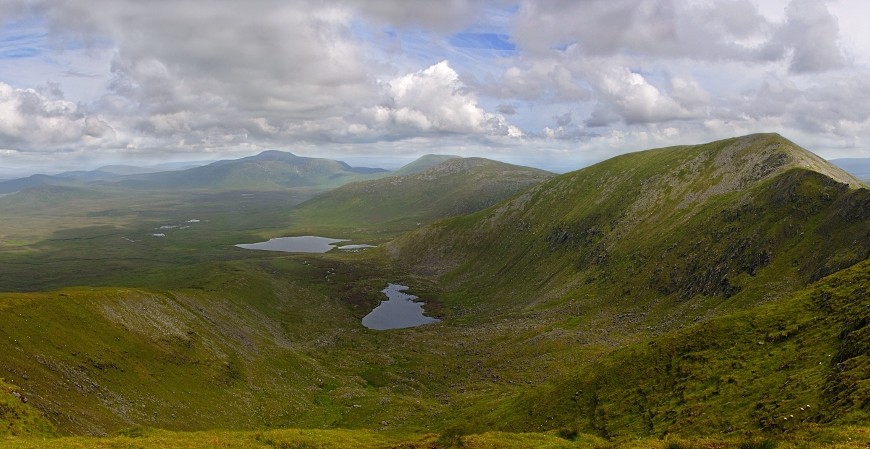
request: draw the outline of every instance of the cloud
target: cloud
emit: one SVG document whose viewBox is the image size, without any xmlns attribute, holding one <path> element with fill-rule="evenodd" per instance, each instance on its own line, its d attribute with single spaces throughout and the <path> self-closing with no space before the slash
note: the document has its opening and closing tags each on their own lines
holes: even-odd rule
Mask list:
<svg viewBox="0 0 870 449">
<path fill-rule="evenodd" d="M 672 57 L 685 57 L 702 60 L 741 59 L 758 58 L 751 42 L 762 37 L 768 32 L 768 22 L 758 13 L 758 8 L 747 0 L 729 0 L 703 3 L 667 0 L 592 0 L 581 2 L 563 0 L 547 2 L 523 1 L 517 20 L 514 38 L 520 47 L 536 53 L 546 52 L 576 44 L 582 48 L 584 53 L 597 56 L 627 53 Z"/>
<path fill-rule="evenodd" d="M 558 126 L 565 126 L 571 124 L 573 119 L 572 114 L 569 112 L 557 117 L 554 117 Z"/>
<path fill-rule="evenodd" d="M 494 135 L 519 136 L 523 133 L 517 128 L 509 124 L 503 116 L 487 112 L 479 106 L 475 95 L 469 91 L 445 60 L 425 69 L 404 75 L 390 81 L 387 87 L 387 101 L 383 104 L 366 111 L 371 127 L 410 129 L 426 132 L 466 133 L 476 135 Z"/>
<path fill-rule="evenodd" d="M 503 72 L 500 79 L 492 83 L 476 83 L 475 87 L 482 92 L 501 98 L 534 101 L 544 99 L 548 101 L 583 101 L 589 99 L 590 93 L 584 83 L 576 78 L 568 68 L 557 59 L 553 58 L 531 58 L 516 61 L 518 64 L 508 68 Z"/>
<path fill-rule="evenodd" d="M 4 91 L 0 108 L 0 148 L 33 152 L 75 147 L 82 151 L 144 153 L 252 152 L 267 148 L 342 148 L 348 151 L 380 151 L 378 145 L 396 149 L 437 146 L 439 142 L 535 153 L 538 145 L 608 148 L 630 144 L 682 143 L 686 139 L 708 140 L 739 132 L 772 131 L 823 135 L 834 144 L 870 140 L 870 124 L 863 106 L 869 102 L 867 69 L 853 53 L 862 28 L 844 17 L 853 3 L 803 0 L 764 2 L 757 0 L 515 0 L 452 0 L 432 3 L 353 0 L 253 0 L 242 5 L 235 0 L 151 2 L 128 0 L 12 0 L 0 3 L 0 53 L 16 58 L 14 68 L 0 69 Z M 46 80 L 61 83 L 52 89 Z"/>
<path fill-rule="evenodd" d="M 787 20 L 777 34 L 776 39 L 781 46 L 791 50 L 791 57 L 790 70 L 799 73 L 808 73 L 828 70 L 844 66 L 845 60 L 838 41 L 839 27 L 836 19 L 829 11 L 824 1 L 814 0 L 793 0 L 786 9 Z"/>
<path fill-rule="evenodd" d="M 0 81 L 0 147 L 17 147 L 24 141 L 28 148 L 48 150 L 66 146 L 75 146 L 79 144 L 98 145 L 114 138 L 113 130 L 109 124 L 97 116 L 92 116 L 81 110 L 77 104 L 64 100 L 61 92 L 54 86 L 46 86 L 40 90 L 30 89 L 16 89 Z"/>
<path fill-rule="evenodd" d="M 649 123 L 692 118 L 696 116 L 696 112 L 686 107 L 675 99 L 649 82 L 642 74 L 634 72 L 624 67 L 615 67 L 598 72 L 594 81 L 598 88 L 601 102 L 599 107 L 609 108 L 620 115 L 627 124 Z M 679 94 L 693 104 L 699 103 L 700 99 L 691 95 L 690 88 L 685 88 L 678 82 L 677 87 L 683 91 Z"/>
<path fill-rule="evenodd" d="M 360 0 L 350 3 L 366 16 L 394 27 L 418 27 L 446 32 L 459 30 L 473 22 L 474 18 L 479 16 L 486 7 L 486 2 L 471 0 L 453 0 L 437 2 L 411 2 L 404 0 L 391 0 L 373 1 Z"/>
<path fill-rule="evenodd" d="M 513 115 L 517 114 L 517 111 L 514 105 L 510 104 L 502 104 L 498 105 L 497 110 L 500 114 L 507 115 Z"/>
</svg>

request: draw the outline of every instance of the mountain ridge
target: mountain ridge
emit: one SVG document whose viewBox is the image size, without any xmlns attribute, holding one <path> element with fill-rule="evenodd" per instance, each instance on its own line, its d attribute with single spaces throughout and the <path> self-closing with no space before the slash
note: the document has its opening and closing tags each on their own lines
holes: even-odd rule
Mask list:
<svg viewBox="0 0 870 449">
<path fill-rule="evenodd" d="M 416 173 L 425 170 L 441 163 L 447 160 L 457 158 L 461 158 L 460 156 L 435 154 L 426 154 L 392 172 L 392 176 L 401 176 Z"/>
<path fill-rule="evenodd" d="M 669 294 L 682 289 L 686 295 L 694 295 L 692 264 L 717 267 L 705 274 L 699 292 L 729 292 L 731 281 L 741 274 L 752 274 L 770 262 L 765 241 L 783 245 L 782 251 L 805 244 L 797 228 L 808 214 L 838 221 L 840 215 L 854 217 L 846 229 L 833 229 L 829 237 L 868 234 L 857 224 L 867 221 L 868 189 L 854 186 L 855 179 L 836 170 L 829 170 L 848 185 L 809 168 L 818 162 L 802 149 L 778 136 L 766 134 L 723 140 L 693 147 L 674 147 L 623 155 L 578 171 L 562 175 L 526 190 L 515 198 L 472 215 L 441 222 L 399 237 L 387 247 L 393 257 L 427 274 L 439 276 L 454 272 L 448 279 L 464 279 L 462 267 L 475 266 L 474 272 L 485 272 L 534 285 L 551 278 L 555 287 L 582 272 L 593 278 L 613 276 L 614 265 L 648 279 L 653 288 Z M 661 271 L 645 252 L 626 244 L 633 241 L 648 251 L 663 252 L 673 259 L 674 270 Z M 867 245 L 859 245 L 852 256 L 842 256 L 853 263 L 867 257 Z M 689 222 L 698 240 L 689 244 L 679 238 Z M 752 217 L 770 215 L 764 225 Z M 700 243 L 706 250 L 701 253 L 691 247 Z M 725 165 L 728 161 L 739 161 L 741 166 Z M 813 266 L 826 265 L 824 261 L 814 260 Z M 737 249 L 727 247 L 722 240 L 736 245 Z M 732 229 L 730 233 L 714 232 L 718 229 Z M 778 211 L 768 215 L 765 207 Z M 820 277 L 823 270 L 807 279 Z"/>
<path fill-rule="evenodd" d="M 470 213 L 496 203 L 530 186 L 550 178 L 552 174 L 542 170 L 514 165 L 482 158 L 451 158 L 432 166 L 409 174 L 347 184 L 319 195 L 294 208 L 292 212 L 297 226 L 310 227 L 337 226 L 341 223 L 353 223 L 353 229 L 369 229 L 381 234 L 388 235 L 414 228 L 432 220 Z"/>
</svg>

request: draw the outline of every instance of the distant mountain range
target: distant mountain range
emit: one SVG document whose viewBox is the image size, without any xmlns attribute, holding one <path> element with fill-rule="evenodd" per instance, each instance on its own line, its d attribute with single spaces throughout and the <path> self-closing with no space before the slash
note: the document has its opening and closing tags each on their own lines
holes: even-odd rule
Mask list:
<svg viewBox="0 0 870 449">
<path fill-rule="evenodd" d="M 64 186 L 78 186 L 89 183 L 117 184 L 123 187 L 153 189 L 167 188 L 216 189 L 243 189 L 280 188 L 310 186 L 333 188 L 352 181 L 413 174 L 459 156 L 428 154 L 392 172 L 378 168 L 352 167 L 343 162 L 328 159 L 301 157 L 288 152 L 266 151 L 257 155 L 233 160 L 223 160 L 210 163 L 190 162 L 169 163 L 146 167 L 126 165 L 108 165 L 92 170 L 70 171 L 53 175 L 37 174 L 22 178 L 0 180 L 0 194 L 11 193 L 28 188 L 47 185 Z M 863 181 L 870 180 L 870 158 L 843 158 L 830 161 Z"/>
<path fill-rule="evenodd" d="M 75 171 L 52 175 L 37 175 L 0 182 L 0 193 L 9 193 L 28 188 L 47 185 L 64 186 L 78 186 L 91 183 L 108 184 L 129 188 L 144 189 L 210 189 L 233 190 L 298 187 L 331 188 L 347 182 L 379 176 L 390 173 L 384 169 L 352 167 L 343 162 L 326 159 L 301 157 L 286 152 L 267 151 L 254 156 L 233 160 L 218 161 L 203 166 L 167 171 L 129 166 L 107 166 L 91 171 Z"/>
<path fill-rule="evenodd" d="M 870 182 L 870 158 L 843 158 L 839 159 L 834 159 L 829 162 L 842 168 L 850 173 L 866 182 Z"/>
</svg>

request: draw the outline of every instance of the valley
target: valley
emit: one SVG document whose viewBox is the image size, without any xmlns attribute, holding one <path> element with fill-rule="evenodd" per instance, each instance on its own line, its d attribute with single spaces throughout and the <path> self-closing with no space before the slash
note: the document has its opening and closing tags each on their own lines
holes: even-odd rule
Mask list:
<svg viewBox="0 0 870 449">
<path fill-rule="evenodd" d="M 628 154 L 564 175 L 477 158 L 428 156 L 393 173 L 274 152 L 175 172 L 139 173 L 118 178 L 33 185 L 0 197 L 0 447 L 217 447 L 744 447 L 868 447 L 870 436 L 870 193 L 865 183 L 776 134 L 757 134 L 698 145 L 657 149 Z M 378 331 L 362 325 L 391 284 L 402 284 L 424 304 L 427 325 Z M 308 253 L 249 250 L 236 245 L 297 236 L 320 236 L 373 246 L 359 251 Z"/>
</svg>

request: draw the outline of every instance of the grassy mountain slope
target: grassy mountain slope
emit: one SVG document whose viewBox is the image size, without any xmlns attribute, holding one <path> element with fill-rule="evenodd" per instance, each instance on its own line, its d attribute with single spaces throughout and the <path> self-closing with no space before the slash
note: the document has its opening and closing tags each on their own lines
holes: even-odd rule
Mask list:
<svg viewBox="0 0 870 449">
<path fill-rule="evenodd" d="M 390 176 L 404 176 L 417 173 L 425 170 L 451 159 L 462 158 L 459 156 L 431 154 L 423 156 L 408 164 L 392 172 Z"/>
<path fill-rule="evenodd" d="M 383 418 L 393 422 L 426 413 L 438 405 L 419 381 L 374 371 L 374 366 L 391 366 L 391 346 L 410 347 L 414 332 L 399 337 L 362 331 L 358 316 L 336 297 L 286 281 L 287 277 L 322 279 L 326 272 L 338 283 L 344 275 L 341 265 L 312 264 L 293 259 L 275 258 L 273 262 L 205 265 L 186 269 L 186 288 L 169 290 L 79 287 L 39 293 L 0 294 L 0 354 L 4 354 L 0 374 L 13 385 L 64 434 L 103 434 L 141 425 L 179 430 L 343 425 L 376 429 Z M 399 382 L 399 387 L 378 391 L 386 383 Z M 402 355 L 405 364 L 422 355 Z"/>
<path fill-rule="evenodd" d="M 435 219 L 465 214 L 490 206 L 530 186 L 541 182 L 554 176 L 546 171 L 479 158 L 449 158 L 443 162 L 417 173 L 349 184 L 322 194 L 296 207 L 293 211 L 296 226 L 304 228 L 321 228 L 346 229 L 357 234 L 361 230 L 374 234 L 392 234 L 417 227 L 421 223 L 430 222 Z"/>
<path fill-rule="evenodd" d="M 7 437 L 20 437 L 35 436 L 42 437 L 55 435 L 55 430 L 49 421 L 44 418 L 40 412 L 28 404 L 29 398 L 21 393 L 19 388 L 6 383 L 0 378 L 0 438 Z"/>
<path fill-rule="evenodd" d="M 758 431 L 790 433 L 816 424 L 843 423 L 859 424 L 870 422 L 870 261 L 865 261 L 830 276 L 792 295 L 739 312 L 725 315 L 618 350 L 547 388 L 520 397 L 504 407 L 503 423 L 521 419 L 515 426 L 533 428 L 549 421 L 605 436 L 678 433 L 683 435 Z"/>
<path fill-rule="evenodd" d="M 537 298 L 546 298 L 549 291 L 607 296 L 607 301 L 648 302 L 663 296 L 683 301 L 693 298 L 733 298 L 731 302 L 752 302 L 764 297 L 764 290 L 784 293 L 867 258 L 870 253 L 870 192 L 858 181 L 777 135 L 755 135 L 697 146 L 660 149 L 621 156 L 577 172 L 562 175 L 530 189 L 510 201 L 474 214 L 438 223 L 397 239 L 390 247 L 394 256 L 426 273 L 444 274 L 465 287 L 519 292 L 504 299 L 531 293 Z"/>
<path fill-rule="evenodd" d="M 326 188 L 333 187 L 355 180 L 363 179 L 367 176 L 374 176 L 386 174 L 387 170 L 351 167 L 343 162 L 326 159 L 301 157 L 289 153 L 277 151 L 266 151 L 258 155 L 234 160 L 219 161 L 203 166 L 183 170 L 133 176 L 121 184 L 126 186 L 140 188 L 152 188 L 193 189 L 199 188 L 222 189 L 278 189 L 292 187 L 317 187 Z"/>
<path fill-rule="evenodd" d="M 858 181 L 777 135 L 754 135 L 696 146 L 668 148 L 626 155 L 547 181 L 504 203 L 476 213 L 439 222 L 397 238 L 388 249 L 398 263 L 439 279 L 447 321 L 483 336 L 501 327 L 503 334 L 482 345 L 500 354 L 495 359 L 520 361 L 525 367 L 501 375 L 533 380 L 526 372 L 540 362 L 547 372 L 554 389 L 522 388 L 512 407 L 482 398 L 468 401 L 464 420 L 488 427 L 535 431 L 573 423 L 606 437 L 620 434 L 783 429 L 768 422 L 802 400 L 810 400 L 816 421 L 862 422 L 865 411 L 866 361 L 847 356 L 848 387 L 839 387 L 841 402 L 821 398 L 834 385 L 824 379 L 833 370 L 829 360 L 808 357 L 838 352 L 849 332 L 863 334 L 866 323 L 855 311 L 867 310 L 867 259 L 870 254 L 870 192 Z M 835 283 L 855 283 L 844 291 L 841 309 L 786 313 L 814 292 L 795 293 L 831 273 Z M 796 386 L 782 387 L 786 400 L 762 397 L 787 379 Z M 764 345 L 781 342 L 773 353 Z M 789 338 L 805 328 L 804 338 Z"/>
</svg>

